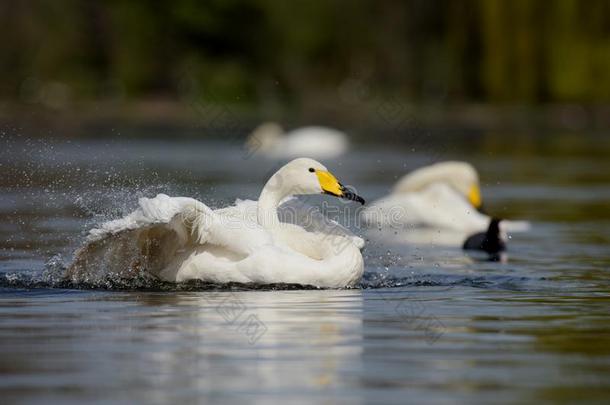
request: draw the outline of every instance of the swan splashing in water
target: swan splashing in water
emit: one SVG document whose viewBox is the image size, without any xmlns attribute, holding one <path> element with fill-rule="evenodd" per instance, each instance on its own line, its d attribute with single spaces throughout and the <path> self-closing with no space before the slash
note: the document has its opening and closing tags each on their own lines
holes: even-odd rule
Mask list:
<svg viewBox="0 0 610 405">
<path fill-rule="evenodd" d="M 312 159 L 298 158 L 285 165 L 270 178 L 262 190 L 258 201 L 238 201 L 234 206 L 213 210 L 195 199 L 183 197 L 170 197 L 162 193 L 151 199 L 145 198 L 139 199 L 139 208 L 123 218 L 108 222 L 90 231 L 86 244 L 77 251 L 65 277 L 74 282 L 94 282 L 110 272 L 121 277 L 129 277 L 143 270 L 163 280 L 180 282 L 195 279 L 217 283 L 295 283 L 331 288 L 351 287 L 359 282 L 363 272 L 363 260 L 361 252 L 365 242 L 337 223 L 326 218 L 319 212 L 306 211 L 302 205 L 295 204 L 297 223 L 281 222 L 277 208 L 290 196 L 309 194 L 327 194 L 363 203 L 363 199 L 345 187 L 320 163 Z"/>
</svg>

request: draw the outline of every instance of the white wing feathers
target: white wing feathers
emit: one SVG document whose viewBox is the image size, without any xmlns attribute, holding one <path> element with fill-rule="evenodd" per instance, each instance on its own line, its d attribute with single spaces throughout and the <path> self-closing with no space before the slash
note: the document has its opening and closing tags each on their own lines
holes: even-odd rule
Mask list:
<svg viewBox="0 0 610 405">
<path fill-rule="evenodd" d="M 186 252 L 191 251 L 198 245 L 206 243 L 229 243 L 223 232 L 216 236 L 218 225 L 217 215 L 208 207 L 196 200 L 182 197 L 172 198 L 162 193 L 153 198 L 140 198 L 138 209 L 123 218 L 107 222 L 90 231 L 87 243 L 76 252 L 74 259 L 67 271 L 67 276 L 74 280 L 86 280 L 93 283 L 103 280 L 107 273 L 114 273 L 122 277 L 131 277 L 142 269 L 146 269 L 152 274 L 156 274 L 172 265 L 176 259 Z"/>
<path fill-rule="evenodd" d="M 115 235 L 124 231 L 132 230 L 158 224 L 167 224 L 178 236 L 184 244 L 189 240 L 202 244 L 206 242 L 210 234 L 210 230 L 215 216 L 214 212 L 204 204 L 192 198 L 180 197 L 173 198 L 163 194 L 159 194 L 154 198 L 140 198 L 139 203 L 139 208 L 130 214 L 122 218 L 104 223 L 100 227 L 91 230 L 88 237 L 88 242 L 94 242 L 111 235 Z"/>
</svg>

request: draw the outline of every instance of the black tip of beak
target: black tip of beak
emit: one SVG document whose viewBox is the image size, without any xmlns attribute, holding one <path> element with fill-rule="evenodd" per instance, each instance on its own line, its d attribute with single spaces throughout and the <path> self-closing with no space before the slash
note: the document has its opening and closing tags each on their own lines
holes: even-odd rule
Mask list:
<svg viewBox="0 0 610 405">
<path fill-rule="evenodd" d="M 348 188 L 343 187 L 343 193 L 341 197 L 350 200 L 358 202 L 363 205 L 365 204 L 365 200 L 354 192 Z"/>
</svg>

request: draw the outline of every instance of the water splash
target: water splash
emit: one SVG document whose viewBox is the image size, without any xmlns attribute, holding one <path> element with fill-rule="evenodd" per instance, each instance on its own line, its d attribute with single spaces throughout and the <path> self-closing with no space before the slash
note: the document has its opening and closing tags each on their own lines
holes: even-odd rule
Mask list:
<svg viewBox="0 0 610 405">
<path fill-rule="evenodd" d="M 56 255 L 48 260 L 43 271 L 22 271 L 0 272 L 0 288 L 25 289 L 65 289 L 88 290 L 131 291 L 160 291 L 164 292 L 193 291 L 234 291 L 257 290 L 269 291 L 278 290 L 316 290 L 321 288 L 309 285 L 278 283 L 269 284 L 241 283 L 229 283 L 223 284 L 192 280 L 180 283 L 163 281 L 151 275 L 145 271 L 141 271 L 129 278 L 121 277 L 117 274 L 112 273 L 90 280 L 75 282 L 65 276 L 67 267 L 66 263 L 60 255 Z M 500 289 L 517 291 L 534 289 L 532 282 L 538 281 L 525 277 L 503 276 L 480 276 L 474 277 L 459 275 L 415 273 L 403 274 L 397 274 L 384 270 L 367 270 L 359 284 L 353 288 L 366 290 L 374 289 L 409 288 L 429 287 L 450 289 L 458 286 L 480 288 Z"/>
</svg>

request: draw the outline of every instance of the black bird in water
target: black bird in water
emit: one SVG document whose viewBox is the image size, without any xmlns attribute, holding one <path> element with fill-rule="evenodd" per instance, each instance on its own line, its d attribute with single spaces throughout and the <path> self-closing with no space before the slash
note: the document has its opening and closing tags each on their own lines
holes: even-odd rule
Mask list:
<svg viewBox="0 0 610 405">
<path fill-rule="evenodd" d="M 506 243 L 501 237 L 499 224 L 502 219 L 492 218 L 486 232 L 477 233 L 467 238 L 463 245 L 463 250 L 472 250 L 483 251 L 489 254 L 489 259 L 493 261 L 500 261 L 502 258 L 500 254 L 506 250 Z"/>
</svg>

